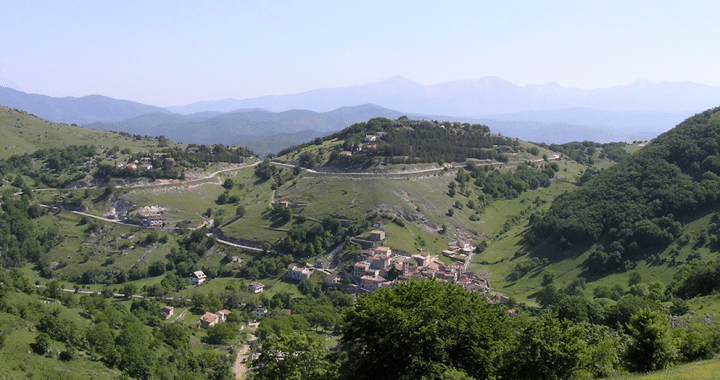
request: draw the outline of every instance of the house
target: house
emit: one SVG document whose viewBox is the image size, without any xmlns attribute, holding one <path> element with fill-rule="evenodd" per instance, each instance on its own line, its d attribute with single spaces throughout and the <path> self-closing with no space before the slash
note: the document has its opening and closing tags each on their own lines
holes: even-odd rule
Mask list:
<svg viewBox="0 0 720 380">
<path fill-rule="evenodd" d="M 392 251 L 390 247 L 382 246 L 378 246 L 380 247 L 375 247 L 373 250 L 374 254 L 378 254 L 383 255 L 390 256 L 392 255 Z"/>
<path fill-rule="evenodd" d="M 201 327 L 206 329 L 212 326 L 213 326 L 219 322 L 219 318 L 217 314 L 207 312 L 201 317 L 200 321 Z"/>
<path fill-rule="evenodd" d="M 324 281 L 324 284 L 329 286 L 334 285 L 339 283 L 340 279 L 340 277 L 334 274 L 330 273 L 329 275 L 328 273 Z"/>
<path fill-rule="evenodd" d="M 130 164 L 125 165 L 125 168 L 131 170 L 135 170 L 137 169 L 137 165 L 133 163 L 128 163 Z"/>
<path fill-rule="evenodd" d="M 386 282 L 386 279 L 378 275 L 374 276 L 365 275 L 360 278 L 360 288 L 364 290 L 370 291 L 374 291 L 381 287 L 382 283 Z"/>
<path fill-rule="evenodd" d="M 376 141 L 377 138 L 376 135 L 366 135 L 364 141 L 370 143 L 368 142 L 372 142 Z"/>
<path fill-rule="evenodd" d="M 370 261 L 370 269 L 374 269 L 378 270 L 380 269 L 384 269 L 388 266 L 390 261 L 390 256 L 388 255 L 378 254 L 373 256 L 367 261 Z"/>
<path fill-rule="evenodd" d="M 228 315 L 232 313 L 231 311 L 224 309 L 222 310 L 217 312 L 216 315 L 218 316 L 219 322 L 226 322 L 227 318 Z"/>
<path fill-rule="evenodd" d="M 290 201 L 286 200 L 282 200 L 284 201 L 280 201 L 280 203 L 279 203 L 281 207 L 290 207 L 291 204 Z"/>
<path fill-rule="evenodd" d="M 384 240 L 386 236 L 385 237 L 385 232 L 381 230 L 374 230 L 370 232 L 369 240 L 373 241 L 377 241 Z"/>
<path fill-rule="evenodd" d="M 348 151 L 341 151 L 339 154 L 340 157 L 350 157 L 352 156 L 352 152 Z"/>
<path fill-rule="evenodd" d="M 151 170 L 153 168 L 152 164 L 148 163 L 143 163 L 141 164 L 140 165 L 141 169 L 145 170 L 146 171 Z"/>
<path fill-rule="evenodd" d="M 192 285 L 201 285 L 205 282 L 206 278 L 206 276 L 203 271 L 196 271 L 190 274 L 190 281 Z"/>
<path fill-rule="evenodd" d="M 171 317 L 172 316 L 174 312 L 174 308 L 171 306 L 164 306 L 161 310 L 161 312 L 165 315 L 165 319 L 167 319 Z"/>
<path fill-rule="evenodd" d="M 384 222 L 382 220 L 378 220 L 374 222 L 373 221 L 372 228 L 377 229 L 382 229 L 384 226 Z"/>
<path fill-rule="evenodd" d="M 464 251 L 468 252 L 472 252 L 475 248 L 471 240 L 462 238 L 459 238 L 456 243 L 459 248 Z"/>
<path fill-rule="evenodd" d="M 146 228 L 159 228 L 164 226 L 166 219 L 163 215 L 157 214 L 151 214 L 146 216 L 142 223 L 142 226 Z"/>
<path fill-rule="evenodd" d="M 200 149 L 199 147 L 190 147 L 186 150 L 187 153 L 196 154 L 194 153 L 199 153 Z"/>
<path fill-rule="evenodd" d="M 288 266 L 287 277 L 290 279 L 300 281 L 304 280 L 309 279 L 312 274 L 312 269 L 308 268 L 303 268 L 299 267 L 297 263 L 293 263 Z"/>
<path fill-rule="evenodd" d="M 255 294 L 260 293 L 262 292 L 264 288 L 264 284 L 257 282 L 252 282 L 247 285 L 247 287 L 249 292 Z"/>
<path fill-rule="evenodd" d="M 266 307 L 262 307 L 262 306 L 256 309 L 254 313 L 257 318 L 262 317 L 267 314 L 268 310 Z"/>
<path fill-rule="evenodd" d="M 359 276 L 363 275 L 367 271 L 368 271 L 370 267 L 370 263 L 367 261 L 361 261 L 354 264 L 354 273 Z"/>
<path fill-rule="evenodd" d="M 377 144 L 373 143 L 374 144 L 367 144 L 364 146 L 364 150 L 376 150 L 377 148 Z"/>
</svg>

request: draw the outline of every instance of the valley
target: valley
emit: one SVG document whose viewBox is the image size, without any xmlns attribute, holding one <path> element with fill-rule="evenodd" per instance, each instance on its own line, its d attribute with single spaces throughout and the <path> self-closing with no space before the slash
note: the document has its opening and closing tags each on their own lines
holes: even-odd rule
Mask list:
<svg viewBox="0 0 720 380">
<path fill-rule="evenodd" d="M 516 331 L 519 340 L 534 335 L 529 319 L 577 344 L 579 354 L 559 352 L 583 367 L 569 370 L 579 376 L 604 377 L 630 370 L 654 369 L 715 355 L 714 342 L 667 329 L 679 342 L 672 360 L 645 364 L 630 357 L 636 334 L 629 328 L 642 315 L 658 323 L 670 312 L 710 338 L 716 336 L 720 310 L 713 274 L 716 269 L 718 220 L 716 147 L 717 108 L 697 116 L 651 142 L 537 144 L 495 134 L 487 126 L 465 123 L 375 118 L 262 158 L 245 148 L 226 145 L 181 145 L 163 138 L 88 130 L 41 120 L 21 111 L 2 108 L 0 122 L 8 142 L 0 166 L 2 185 L 0 317 L 3 321 L 0 374 L 13 377 L 25 372 L 45 377 L 44 366 L 56 365 L 61 377 L 116 378 L 120 373 L 135 378 L 154 378 L 158 364 L 172 373 L 218 374 L 216 378 L 230 378 L 244 367 L 240 357 L 247 354 L 250 371 L 272 379 L 269 370 L 300 371 L 283 353 L 313 352 L 312 368 L 339 376 L 365 358 L 344 340 L 375 344 L 347 323 L 360 308 L 387 318 L 372 302 L 402 302 L 416 292 L 444 293 L 455 308 L 464 303 L 471 314 L 498 315 L 498 331 Z M 495 369 L 505 377 L 523 378 L 521 362 Z M 394 253 L 375 269 L 370 262 L 386 248 Z M 604 349 L 615 363 L 581 356 Z M 208 313 L 228 321 L 201 328 Z M 172 305 L 180 316 L 165 320 L 160 310 Z M 101 346 L 95 334 L 110 334 L 110 346 Z M 456 357 L 446 369 L 469 367 Z M 455 293 L 452 282 L 465 283 L 464 293 Z M 257 329 L 254 341 L 245 334 L 252 323 Z M 357 363 L 337 357 L 343 353 L 353 356 Z M 361 274 L 357 268 L 363 258 L 368 264 Z M 293 280 L 293 267 L 305 274 Z M 497 359 L 514 362 L 498 350 Z M 371 330 L 372 321 L 355 319 Z M 191 286 L 201 273 L 204 284 Z M 645 173 L 651 162 L 661 168 Z M 461 251 L 465 240 L 473 253 Z"/>
</svg>

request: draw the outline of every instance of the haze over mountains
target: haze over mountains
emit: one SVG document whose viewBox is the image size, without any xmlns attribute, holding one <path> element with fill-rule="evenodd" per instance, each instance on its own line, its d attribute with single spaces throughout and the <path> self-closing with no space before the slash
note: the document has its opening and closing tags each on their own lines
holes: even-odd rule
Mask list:
<svg viewBox="0 0 720 380">
<path fill-rule="evenodd" d="M 689 116 L 720 103 L 720 88 L 693 83 L 651 83 L 639 81 L 629 85 L 592 90 L 570 89 L 554 84 L 518 86 L 498 78 L 489 77 L 424 86 L 398 76 L 378 83 L 331 89 L 320 89 L 302 93 L 240 100 L 232 99 L 200 102 L 166 109 L 97 95 L 57 98 L 0 87 L 0 105 L 20 109 L 49 120 L 104 130 L 124 131 L 134 134 L 165 136 L 172 140 L 185 143 L 221 143 L 246 146 L 264 155 L 327 134 L 373 117 L 395 118 L 404 115 L 417 119 L 470 122 L 488 125 L 495 132 L 529 141 L 552 143 L 588 140 L 603 142 L 616 141 L 648 140 L 670 129 Z"/>
<path fill-rule="evenodd" d="M 497 77 L 486 77 L 475 80 L 461 80 L 424 86 L 397 75 L 387 80 L 371 84 L 329 89 L 321 89 L 295 94 L 261 97 L 241 100 L 233 99 L 202 102 L 167 108 L 175 113 L 188 114 L 204 111 L 226 112 L 244 108 L 261 108 L 276 112 L 292 109 L 305 109 L 323 113 L 345 106 L 370 103 L 405 112 L 433 115 L 450 115 L 460 117 L 478 117 L 487 115 L 578 108 L 591 108 L 609 111 L 682 112 L 699 112 L 720 103 L 720 88 L 688 82 L 680 83 L 653 83 L 641 81 L 628 85 L 590 90 L 565 88 L 553 83 L 541 85 L 518 86 Z"/>
</svg>

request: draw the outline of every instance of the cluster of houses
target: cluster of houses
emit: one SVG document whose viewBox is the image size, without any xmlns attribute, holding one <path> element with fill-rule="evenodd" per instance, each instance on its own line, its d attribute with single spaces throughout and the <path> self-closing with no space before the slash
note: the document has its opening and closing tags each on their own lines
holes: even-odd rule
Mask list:
<svg viewBox="0 0 720 380">
<path fill-rule="evenodd" d="M 174 162 L 174 158 L 170 157 L 168 153 L 154 153 L 151 158 L 150 156 L 141 157 L 140 160 L 134 160 L 126 164 L 120 163 L 119 162 L 115 164 L 117 168 L 125 168 L 133 171 L 138 169 L 146 171 L 153 169 L 153 162 L 157 163 L 166 162 Z"/>
<path fill-rule="evenodd" d="M 508 298 L 498 293 L 490 292 L 491 288 L 487 276 L 487 270 L 468 270 L 463 262 L 458 262 L 448 265 L 439 260 L 437 256 L 416 254 L 410 257 L 394 254 L 389 247 L 380 246 L 372 249 L 362 251 L 353 267 L 353 273 L 352 277 L 358 284 L 360 291 L 371 292 L 383 287 L 391 287 L 400 282 L 407 282 L 410 278 L 423 279 L 433 278 L 442 282 L 450 281 L 462 286 L 467 290 L 485 295 L 490 299 L 497 302 L 507 303 Z M 390 281 L 388 277 L 395 277 Z"/>
</svg>

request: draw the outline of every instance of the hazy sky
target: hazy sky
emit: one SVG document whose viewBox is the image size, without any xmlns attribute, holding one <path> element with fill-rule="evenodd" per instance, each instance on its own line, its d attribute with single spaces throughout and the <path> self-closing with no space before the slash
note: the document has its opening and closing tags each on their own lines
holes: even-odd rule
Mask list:
<svg viewBox="0 0 720 380">
<path fill-rule="evenodd" d="M 0 0 L 0 86 L 15 87 L 27 92 L 59 96 L 80 96 L 98 94 L 165 107 L 207 100 L 277 95 L 376 82 L 399 74 L 423 85 L 495 75 L 519 85 L 555 82 L 563 86 L 590 89 L 630 83 L 638 80 L 678 82 L 689 81 L 720 87 L 720 1 L 469 1 L 465 2 L 415 1 L 166 1 L 34 1 Z"/>
</svg>

